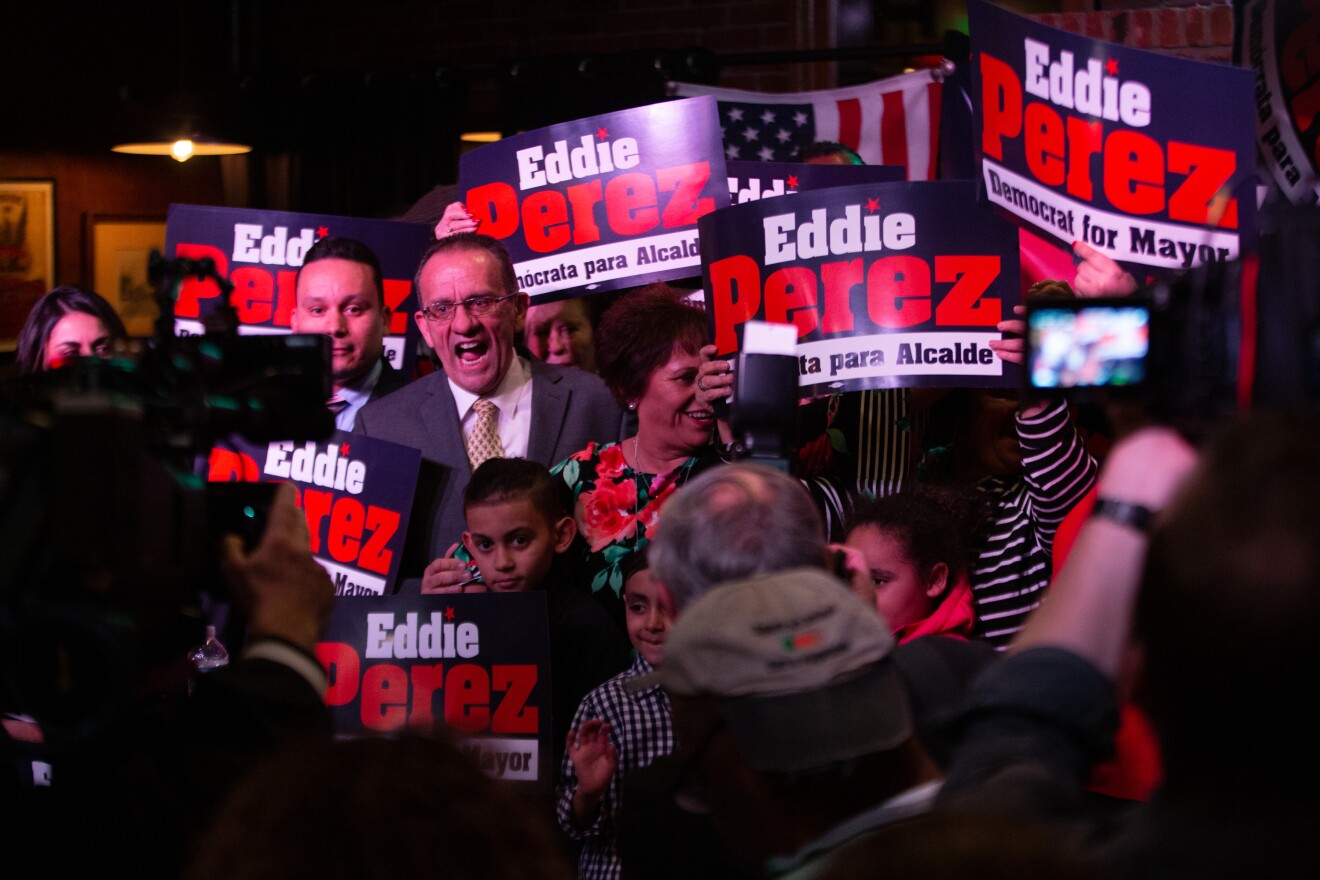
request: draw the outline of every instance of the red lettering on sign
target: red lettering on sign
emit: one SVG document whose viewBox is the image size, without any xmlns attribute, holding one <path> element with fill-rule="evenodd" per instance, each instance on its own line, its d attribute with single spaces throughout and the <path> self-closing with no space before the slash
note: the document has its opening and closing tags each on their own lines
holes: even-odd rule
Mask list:
<svg viewBox="0 0 1320 880">
<path fill-rule="evenodd" d="M 1188 175 L 1183 185 L 1169 199 L 1170 216 L 1179 216 L 1190 222 L 1229 228 L 1238 228 L 1237 200 L 1228 198 L 1222 186 L 1232 175 L 1236 166 L 1236 156 L 1230 151 L 1173 141 L 1168 144 L 1168 166 L 1171 173 Z"/>
<path fill-rule="evenodd" d="M 354 498 L 345 496 L 336 500 L 333 505 L 327 544 L 328 553 L 335 561 L 347 564 L 356 563 L 358 556 L 366 513 L 364 506 Z"/>
<path fill-rule="evenodd" d="M 301 501 L 310 536 L 310 551 L 314 554 L 319 554 L 322 542 L 321 536 L 322 532 L 321 526 L 322 522 L 332 509 L 333 495 L 329 492 L 307 488 L 301 494 Z"/>
<path fill-rule="evenodd" d="M 1017 138 L 1022 130 L 1023 111 L 1021 85 L 1013 67 L 982 51 L 980 57 L 980 68 L 982 83 L 982 102 L 983 114 L 982 151 L 994 159 L 1002 161 L 1004 157 L 1003 138 Z"/>
<path fill-rule="evenodd" d="M 207 478 L 209 482 L 255 482 L 260 479 L 261 469 L 253 458 L 241 452 L 219 448 L 213 448 L 208 459 L 208 474 Z"/>
<path fill-rule="evenodd" d="M 411 726 L 427 728 L 432 727 L 435 723 L 433 707 L 435 691 L 443 691 L 443 663 L 432 665 L 412 665 L 410 672 L 413 692 L 411 700 L 408 721 Z"/>
<path fill-rule="evenodd" d="M 765 320 L 774 323 L 792 323 L 797 326 L 799 339 L 814 331 L 819 323 L 815 308 L 817 301 L 817 276 L 813 270 L 803 267 L 786 267 L 770 274 L 766 279 L 764 292 Z"/>
<path fill-rule="evenodd" d="M 363 569 L 374 572 L 383 576 L 387 574 L 394 553 L 386 547 L 397 532 L 400 520 L 400 513 L 372 505 L 367 508 L 366 521 L 367 537 L 358 560 L 358 566 Z"/>
<path fill-rule="evenodd" d="M 351 645 L 337 642 L 318 642 L 314 648 L 315 656 L 326 671 L 328 684 L 324 697 L 326 705 L 332 707 L 346 705 L 354 699 L 358 692 L 360 672 L 360 657 Z"/>
<path fill-rule="evenodd" d="M 1163 208 L 1164 169 L 1163 154 L 1160 144 L 1149 136 L 1133 131 L 1116 131 L 1107 138 L 1104 151 L 1104 186 L 1106 197 L 1115 208 L 1131 214 L 1151 214 Z"/>
<path fill-rule="evenodd" d="M 655 227 L 659 221 L 655 182 L 649 175 L 640 173 L 626 173 L 612 179 L 605 185 L 605 200 L 607 216 L 611 229 L 618 234 L 628 236 L 639 235 Z"/>
<path fill-rule="evenodd" d="M 283 327 L 288 327 L 291 323 L 291 315 L 296 302 L 296 282 L 297 272 L 292 270 L 282 270 L 276 273 L 276 280 L 277 292 L 274 313 L 274 324 Z"/>
<path fill-rule="evenodd" d="M 481 232 L 497 239 L 503 239 L 513 234 L 519 226 L 518 204 L 516 191 L 509 184 L 501 182 L 494 182 L 472 188 L 467 195 L 466 203 L 472 216 L 480 221 Z"/>
<path fill-rule="evenodd" d="M 362 691 L 360 709 L 360 716 L 363 726 L 370 730 L 384 732 L 399 728 L 406 722 L 408 701 L 408 682 L 407 675 L 402 667 L 391 664 L 377 664 L 368 668 L 362 677 Z"/>
<path fill-rule="evenodd" d="M 736 327 L 759 316 L 768 321 L 796 324 L 800 338 L 816 330 L 831 334 L 854 330 L 855 317 L 852 305 L 852 290 L 865 281 L 867 315 L 880 328 L 908 328 L 932 321 L 939 327 L 994 327 L 1002 318 L 1002 299 L 985 295 L 1000 275 L 1001 261 L 996 255 L 937 255 L 934 260 L 934 282 L 951 285 L 936 304 L 930 263 L 913 255 L 887 256 L 873 261 L 863 274 L 864 259 L 858 258 L 821 264 L 819 274 L 806 267 L 785 267 L 770 274 L 765 281 L 763 315 L 758 264 L 750 256 L 736 255 L 712 263 L 709 297 L 716 321 L 716 343 L 721 353 L 736 350 Z M 824 301 L 817 295 L 823 278 Z"/>
<path fill-rule="evenodd" d="M 540 253 L 552 252 L 568 244 L 570 236 L 566 201 L 560 193 L 552 191 L 541 191 L 530 196 L 522 203 L 522 210 L 525 240 L 529 248 Z"/>
<path fill-rule="evenodd" d="M 572 211 L 573 223 L 573 243 L 579 245 L 600 241 L 601 235 L 596 220 L 594 206 L 603 200 L 601 180 L 597 179 L 585 184 L 576 184 L 568 187 L 567 194 Z"/>
<path fill-rule="evenodd" d="M 1025 126 L 1028 133 L 1026 143 L 1030 145 L 1026 153 L 1026 161 L 1031 172 L 1043 183 L 1050 186 L 1062 185 L 1065 177 L 1065 164 L 1064 160 L 1066 143 L 1063 120 L 1043 104 L 1033 103 L 1027 107 L 1025 114 Z"/>
<path fill-rule="evenodd" d="M 1001 321 L 1002 303 L 999 298 L 981 298 L 1000 273 L 1000 257 L 991 255 L 942 255 L 935 258 L 935 280 L 942 283 L 953 282 L 953 286 L 936 307 L 935 318 L 938 325 L 995 326 Z"/>
<path fill-rule="evenodd" d="M 984 155 L 1003 162 L 1006 142 L 1020 137 L 1029 173 L 1044 186 L 1065 186 L 1066 193 L 1087 203 L 1093 200 L 1096 165 L 1092 158 L 1100 153 L 1101 184 L 1107 201 L 1117 210 L 1141 217 L 1166 211 L 1172 221 L 1237 229 L 1237 200 L 1229 197 L 1226 188 L 1236 173 L 1237 156 L 1231 151 L 1203 145 L 1170 142 L 1167 146 L 1147 135 L 1124 128 L 1105 134 L 1102 122 L 1061 114 L 1049 104 L 1032 101 L 1024 106 L 1022 85 L 1014 69 L 982 51 L 980 62 L 983 117 L 982 148 Z M 1185 177 L 1170 193 L 1169 174 Z M 1320 87 L 1312 113 L 1320 113 Z"/>
<path fill-rule="evenodd" d="M 475 733 L 484 730 L 490 723 L 490 678 L 485 668 L 471 664 L 461 664 L 451 668 L 446 680 L 444 699 L 444 721 L 454 730 L 465 733 Z"/>
<path fill-rule="evenodd" d="M 700 196 L 711 177 L 708 161 L 660 168 L 652 175 L 640 172 L 621 173 L 602 184 L 600 179 L 568 186 L 565 191 L 543 190 L 528 196 L 520 205 L 513 186 L 499 181 L 470 188 L 465 199 L 469 210 L 481 224 L 481 232 L 501 240 L 516 233 L 521 226 L 527 247 L 538 253 L 551 253 L 567 246 L 588 244 L 602 239 L 596 207 L 603 201 L 608 228 L 617 236 L 638 236 L 662 225 L 665 229 L 693 226 L 700 217 L 715 210 L 715 198 Z M 657 193 L 672 193 L 661 206 Z"/>
<path fill-rule="evenodd" d="M 867 272 L 868 315 L 877 326 L 889 328 L 911 327 L 929 321 L 932 315 L 930 299 L 931 291 L 930 268 L 924 260 L 913 256 L 894 256 L 882 258 L 872 263 Z"/>
<path fill-rule="evenodd" d="M 213 279 L 199 280 L 193 275 L 185 278 L 181 281 L 175 307 L 175 316 L 181 318 L 200 318 L 200 299 L 214 299 L 220 296 L 220 289 Z M 217 274 L 225 278 L 228 273 L 228 261 L 224 252 L 210 245 L 181 243 L 175 247 L 175 258 L 187 258 L 197 260 L 209 258 L 214 261 Z"/>
<path fill-rule="evenodd" d="M 710 169 L 708 161 L 661 169 L 657 174 L 658 189 L 662 192 L 674 191 L 674 195 L 667 201 L 663 214 L 663 226 L 668 229 L 696 224 L 699 218 L 715 210 L 714 197 L 700 198 L 700 194 L 710 177 Z"/>
<path fill-rule="evenodd" d="M 537 707 L 527 705 L 537 680 L 537 668 L 533 665 L 494 665 L 491 670 L 493 690 L 507 692 L 496 708 L 492 721 L 492 734 L 537 734 L 539 725 L 539 713 Z"/>
<path fill-rule="evenodd" d="M 759 266 L 753 258 L 745 255 L 737 255 L 718 260 L 710 265 L 711 289 L 708 294 L 715 319 L 714 343 L 720 352 L 733 352 L 737 347 L 735 328 L 756 316 L 761 304 L 761 280 Z"/>
<path fill-rule="evenodd" d="M 824 284 L 824 309 L 820 329 L 825 333 L 847 332 L 853 329 L 854 325 L 851 302 L 851 292 L 854 287 L 863 283 L 863 261 L 860 257 L 849 261 L 827 263 L 821 266 L 821 274 Z"/>
<path fill-rule="evenodd" d="M 270 271 L 263 268 L 247 266 L 235 269 L 230 279 L 235 288 L 231 296 L 231 302 L 236 310 L 241 324 L 259 324 L 271 320 L 273 316 L 274 286 Z"/>
<path fill-rule="evenodd" d="M 391 310 L 389 333 L 393 335 L 404 335 L 407 331 L 410 315 L 402 311 L 402 307 L 411 290 L 412 284 L 409 280 L 385 279 L 383 283 L 385 298 L 385 306 Z"/>
</svg>

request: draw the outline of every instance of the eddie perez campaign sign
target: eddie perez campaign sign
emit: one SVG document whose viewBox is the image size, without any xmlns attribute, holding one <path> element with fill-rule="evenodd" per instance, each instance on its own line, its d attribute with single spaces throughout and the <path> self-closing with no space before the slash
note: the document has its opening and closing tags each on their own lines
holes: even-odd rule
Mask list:
<svg viewBox="0 0 1320 880">
<path fill-rule="evenodd" d="M 207 464 L 207 479 L 212 482 L 288 482 L 296 486 L 309 531 L 311 553 L 331 576 L 337 596 L 383 595 L 393 592 L 401 558 L 421 457 L 419 450 L 371 437 L 335 431 L 323 443 L 279 441 L 261 447 L 234 437 L 211 451 Z"/>
<path fill-rule="evenodd" d="M 523 133 L 467 153 L 461 159 L 459 186 L 471 214 L 480 221 L 479 231 L 500 240 L 511 254 L 520 289 L 533 297 L 580 288 L 602 291 L 699 274 L 698 218 L 730 203 L 714 98 L 697 98 L 620 111 Z"/>
<path fill-rule="evenodd" d="M 237 314 L 240 334 L 288 333 L 295 302 L 295 280 L 308 250 L 318 239 L 330 235 L 355 239 L 368 246 L 380 260 L 385 303 L 391 314 L 384 355 L 392 365 L 411 377 L 414 367 L 417 331 L 412 316 L 417 306 L 411 283 L 420 256 L 432 236 L 426 224 L 311 214 L 175 204 L 168 208 L 165 251 L 168 258 L 212 259 L 218 275 L 235 285 L 229 299 Z M 182 278 L 175 305 L 175 331 L 179 336 L 204 334 L 208 319 L 221 308 L 220 289 L 212 279 Z"/>
<path fill-rule="evenodd" d="M 796 325 L 800 388 L 817 397 L 841 390 L 922 385 L 1014 385 L 1018 371 L 995 356 L 987 343 L 1000 337 L 996 324 L 1008 317 L 1019 300 L 1018 238 L 1015 228 L 977 205 L 974 181 L 882 183 L 827 189 L 735 205 L 701 220 L 706 300 L 720 357 L 738 351 L 740 326 L 753 320 Z"/>
<path fill-rule="evenodd" d="M 1196 62 L 1133 49 L 1056 30 L 976 0 L 969 5 L 975 124 L 986 200 L 1019 223 L 1067 245 L 1081 239 L 1119 261 L 1155 269 L 1181 270 L 1201 263 L 1234 260 L 1251 247 L 1255 224 L 1256 175 L 1251 72 L 1226 65 Z"/>
</svg>

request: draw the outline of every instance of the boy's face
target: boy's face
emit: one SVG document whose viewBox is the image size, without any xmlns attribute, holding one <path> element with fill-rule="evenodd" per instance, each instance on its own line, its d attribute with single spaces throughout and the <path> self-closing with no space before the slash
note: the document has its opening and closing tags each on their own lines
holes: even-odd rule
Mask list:
<svg viewBox="0 0 1320 880">
<path fill-rule="evenodd" d="M 626 626 L 631 643 L 641 656 L 654 667 L 658 667 L 663 659 L 663 648 L 667 633 L 674 620 L 674 613 L 667 589 L 650 577 L 648 569 L 643 569 L 632 574 L 626 582 L 624 596 L 626 616 Z"/>
<path fill-rule="evenodd" d="M 557 553 L 566 551 L 576 533 L 574 520 L 566 515 L 552 524 L 527 498 L 470 505 L 466 508 L 467 530 L 462 534 L 463 542 L 477 565 L 488 589 L 497 592 L 528 591 L 540 587 Z"/>
</svg>

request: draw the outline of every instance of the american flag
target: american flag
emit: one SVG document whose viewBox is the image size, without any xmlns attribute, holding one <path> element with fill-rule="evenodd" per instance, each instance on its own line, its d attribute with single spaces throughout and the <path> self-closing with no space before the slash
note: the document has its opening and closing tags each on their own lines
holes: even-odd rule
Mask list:
<svg viewBox="0 0 1320 880">
<path fill-rule="evenodd" d="M 905 165 L 908 180 L 930 180 L 936 177 L 941 86 L 935 70 L 925 70 L 860 85 L 813 92 L 774 94 L 673 82 L 672 93 L 684 97 L 711 95 L 717 99 L 727 159 L 789 162 L 801 147 L 816 141 L 835 141 L 854 148 L 868 164 Z"/>
</svg>

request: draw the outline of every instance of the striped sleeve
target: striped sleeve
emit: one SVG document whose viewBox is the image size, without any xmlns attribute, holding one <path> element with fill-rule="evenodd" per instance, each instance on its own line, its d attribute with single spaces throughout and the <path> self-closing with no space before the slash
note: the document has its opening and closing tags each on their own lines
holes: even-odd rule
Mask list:
<svg viewBox="0 0 1320 880">
<path fill-rule="evenodd" d="M 1089 491 L 1095 482 L 1098 470 L 1097 462 L 1087 451 L 1070 419 L 1066 403 L 1061 401 L 1054 406 L 1031 418 L 1018 417 L 1017 421 L 1023 471 L 1027 487 L 1025 509 L 1034 526 L 1035 537 L 1041 549 L 1047 552 L 1051 550 L 1055 532 L 1068 513 Z"/>
<path fill-rule="evenodd" d="M 1017 418 L 1023 475 L 1020 479 L 992 478 L 979 485 L 994 501 L 994 517 L 971 573 L 977 635 L 999 647 L 1005 647 L 1042 600 L 1051 580 L 1051 551 L 1054 535 L 1069 510 L 1086 494 L 1096 480 L 1097 467 L 1074 430 L 1063 402 L 1031 418 Z"/>
</svg>

